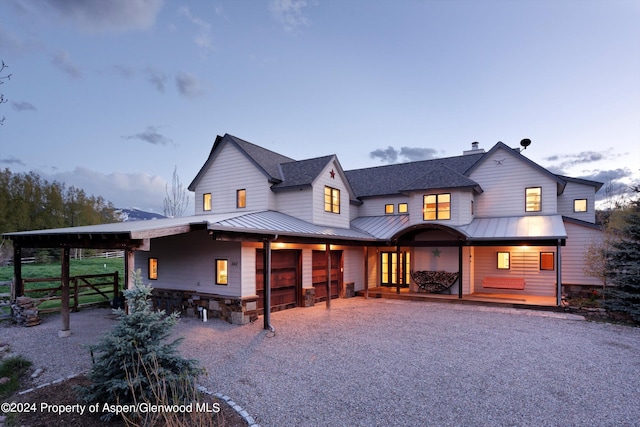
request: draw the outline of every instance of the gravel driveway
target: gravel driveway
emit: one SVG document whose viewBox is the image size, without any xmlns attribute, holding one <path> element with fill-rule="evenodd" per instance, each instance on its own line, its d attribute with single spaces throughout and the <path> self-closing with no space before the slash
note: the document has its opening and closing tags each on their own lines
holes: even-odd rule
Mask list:
<svg viewBox="0 0 640 427">
<path fill-rule="evenodd" d="M 208 389 L 229 395 L 263 426 L 503 426 L 508 425 L 563 426 L 585 425 L 614 426 L 640 425 L 640 328 L 582 321 L 575 316 L 535 311 L 439 303 L 354 298 L 332 301 L 332 310 L 326 310 L 323 304 L 273 313 L 271 319 L 277 330 L 274 335 L 262 330 L 262 318 L 252 325 L 236 326 L 213 319 L 206 323 L 191 319 L 182 319 L 174 333 L 185 338 L 180 350 L 188 357 L 198 358 L 210 373 L 202 382 Z M 71 314 L 72 336 L 63 340 L 56 337 L 61 321 L 54 315 L 35 328 L 0 328 L 0 341 L 10 341 L 14 351 L 25 355 L 45 371 L 38 381 L 47 382 L 70 373 L 83 372 L 90 366 L 90 358 L 82 343 L 92 343 L 113 323 L 109 310 L 95 309 Z"/>
</svg>

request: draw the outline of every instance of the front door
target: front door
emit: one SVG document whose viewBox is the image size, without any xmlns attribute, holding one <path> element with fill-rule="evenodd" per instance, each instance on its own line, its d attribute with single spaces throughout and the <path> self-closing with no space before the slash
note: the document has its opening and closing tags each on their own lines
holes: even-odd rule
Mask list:
<svg viewBox="0 0 640 427">
<path fill-rule="evenodd" d="M 405 287 L 409 286 L 410 280 L 410 273 L 411 269 L 410 264 L 411 255 L 410 252 L 403 251 L 399 252 L 393 251 L 394 252 L 381 252 L 380 264 L 381 266 L 381 286 L 396 287 L 398 286 Z"/>
</svg>

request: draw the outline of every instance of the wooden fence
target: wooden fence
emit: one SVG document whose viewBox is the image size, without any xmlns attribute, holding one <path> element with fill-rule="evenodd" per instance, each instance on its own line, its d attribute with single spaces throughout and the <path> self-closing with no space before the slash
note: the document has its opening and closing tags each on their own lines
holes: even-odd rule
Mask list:
<svg viewBox="0 0 640 427">
<path fill-rule="evenodd" d="M 119 272 L 112 273 L 76 276 L 69 278 L 69 288 L 70 309 L 77 310 L 80 308 L 110 302 L 119 295 Z M 40 297 L 32 297 L 39 305 L 46 301 L 61 300 L 62 280 L 60 277 L 51 277 L 47 278 L 42 278 L 22 279 L 25 296 L 30 296 L 27 294 L 46 293 L 46 296 Z M 56 287 L 26 289 L 26 283 L 41 283 L 43 282 L 57 282 L 61 284 Z M 85 297 L 94 296 L 99 295 L 103 298 L 96 302 L 80 303 L 80 298 Z M 39 309 L 39 313 L 44 313 L 60 311 L 60 307 L 52 307 L 54 308 Z M 109 290 L 103 289 L 108 286 Z"/>
</svg>

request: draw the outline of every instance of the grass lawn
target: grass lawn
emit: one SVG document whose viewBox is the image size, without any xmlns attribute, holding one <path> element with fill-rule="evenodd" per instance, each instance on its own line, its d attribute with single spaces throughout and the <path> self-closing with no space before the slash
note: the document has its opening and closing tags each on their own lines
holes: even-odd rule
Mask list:
<svg viewBox="0 0 640 427">
<path fill-rule="evenodd" d="M 119 272 L 119 286 L 122 291 L 124 280 L 124 258 L 91 258 L 89 259 L 70 259 L 70 276 L 79 276 Z M 22 275 L 24 279 L 39 278 L 51 278 L 60 277 L 61 273 L 61 267 L 60 263 L 52 263 L 48 264 L 22 264 Z M 89 288 L 81 290 L 79 304 L 106 301 L 101 295 L 82 296 L 83 293 L 92 293 L 96 291 Z M 0 267 L 0 283 L 5 282 L 11 282 L 13 278 L 13 266 Z M 26 289 L 35 289 L 56 287 L 60 285 L 59 281 L 48 282 L 26 283 Z M 60 307 L 60 300 L 44 301 L 38 308 L 42 310 Z M 113 298 L 113 285 L 98 286 L 99 289 Z M 0 294 L 6 293 L 10 293 L 10 285 L 0 285 Z M 43 293 L 34 294 L 30 293 L 26 296 L 39 297 L 44 296 Z"/>
</svg>

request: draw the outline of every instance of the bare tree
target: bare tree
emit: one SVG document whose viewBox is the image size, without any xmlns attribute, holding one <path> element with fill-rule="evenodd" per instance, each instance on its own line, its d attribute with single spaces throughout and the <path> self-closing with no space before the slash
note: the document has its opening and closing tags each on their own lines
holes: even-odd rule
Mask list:
<svg viewBox="0 0 640 427">
<path fill-rule="evenodd" d="M 10 80 L 12 74 L 8 74 L 3 76 L 2 74 L 8 66 L 7 66 L 3 60 L 2 59 L 0 66 L 0 85 L 4 84 L 4 80 Z M 4 94 L 0 93 L 0 104 L 7 102 L 7 100 L 4 96 Z M 0 120 L 0 125 L 4 124 L 5 117 L 3 116 Z"/>
<path fill-rule="evenodd" d="M 168 217 L 182 217 L 187 208 L 189 200 L 186 188 L 182 184 L 177 173 L 177 165 L 174 169 L 172 177 L 172 183 L 171 192 L 166 184 L 166 196 L 164 200 L 164 215 Z"/>
</svg>

